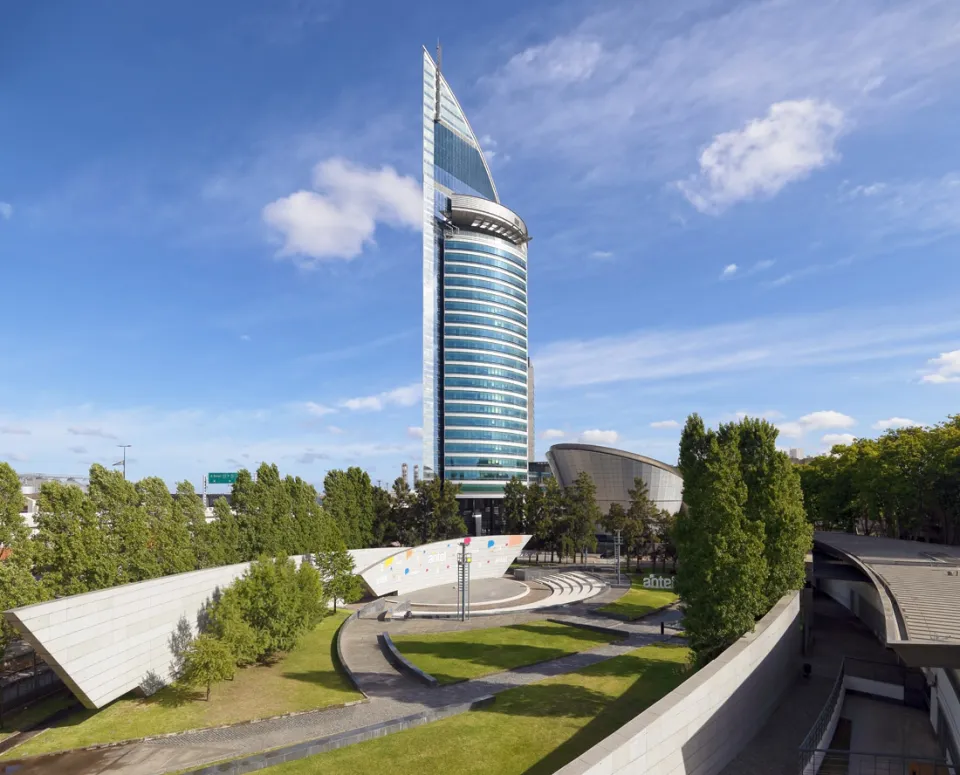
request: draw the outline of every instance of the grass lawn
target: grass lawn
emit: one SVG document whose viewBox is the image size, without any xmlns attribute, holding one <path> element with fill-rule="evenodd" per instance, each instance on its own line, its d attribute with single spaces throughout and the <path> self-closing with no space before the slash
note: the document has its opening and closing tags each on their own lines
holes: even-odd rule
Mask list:
<svg viewBox="0 0 960 775">
<path fill-rule="evenodd" d="M 648 589 L 643 587 L 643 579 L 650 574 L 632 575 L 631 589 L 624 595 L 616 601 L 600 608 L 600 612 L 611 613 L 631 619 L 638 619 L 659 608 L 676 602 L 679 598 L 672 590 L 660 589 Z"/>
<path fill-rule="evenodd" d="M 361 698 L 334 664 L 334 634 L 348 612 L 339 612 L 324 619 L 314 631 L 304 636 L 295 649 L 269 666 L 256 665 L 239 670 L 235 679 L 214 685 L 209 703 L 204 700 L 205 692 L 170 686 L 145 699 L 127 696 L 98 711 L 81 709 L 25 743 L 5 753 L 1 758 L 14 758 L 102 743 L 221 725 L 293 712 L 320 708 Z"/>
<path fill-rule="evenodd" d="M 72 694 L 65 692 L 34 703 L 26 708 L 15 713 L 5 713 L 3 723 L 0 727 L 0 743 L 16 732 L 25 731 L 56 713 L 77 703 Z"/>
<path fill-rule="evenodd" d="M 556 658 L 617 640 L 617 636 L 545 621 L 493 628 L 393 637 L 394 641 L 401 653 L 419 668 L 432 675 L 441 683 L 451 683 Z"/>
<path fill-rule="evenodd" d="M 496 773 L 500 775 L 549 775 L 600 741 L 676 687 L 689 675 L 686 665 L 690 651 L 680 646 L 660 642 L 576 672 L 502 692 L 492 706 L 370 741 L 269 769 L 270 775 L 308 775 L 323 773 L 358 775 L 396 770 L 399 761 L 404 771 L 427 775 Z"/>
</svg>

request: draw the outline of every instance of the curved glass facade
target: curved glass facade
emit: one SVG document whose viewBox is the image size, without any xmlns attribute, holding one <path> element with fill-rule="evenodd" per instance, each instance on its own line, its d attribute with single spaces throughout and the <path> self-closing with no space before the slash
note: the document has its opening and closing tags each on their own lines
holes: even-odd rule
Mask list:
<svg viewBox="0 0 960 775">
<path fill-rule="evenodd" d="M 515 475 L 526 480 L 531 422 L 529 411 L 527 300 L 527 234 L 521 219 L 501 205 L 484 153 L 455 96 L 428 53 L 424 51 L 423 151 L 424 207 L 423 251 L 424 259 L 424 474 L 461 483 L 461 498 L 495 498 L 503 496 L 503 487 Z"/>
</svg>

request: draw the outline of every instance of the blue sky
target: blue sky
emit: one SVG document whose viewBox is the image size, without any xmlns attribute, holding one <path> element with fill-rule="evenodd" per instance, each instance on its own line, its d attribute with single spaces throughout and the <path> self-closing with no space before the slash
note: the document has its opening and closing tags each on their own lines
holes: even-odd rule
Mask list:
<svg viewBox="0 0 960 775">
<path fill-rule="evenodd" d="M 680 423 L 694 410 L 712 424 L 748 411 L 781 425 L 781 444 L 815 452 L 850 436 L 873 436 L 889 425 L 936 422 L 957 409 L 960 395 L 960 151 L 955 140 L 960 111 L 960 6 L 953 2 L 615 2 L 487 3 L 484 9 L 443 3 L 252 2 L 74 3 L 8 3 L 4 9 L 0 129 L 0 369 L 0 456 L 22 471 L 80 473 L 94 461 L 113 463 L 120 443 L 132 443 L 130 475 L 189 479 L 266 459 L 319 484 L 328 468 L 359 464 L 386 482 L 420 459 L 420 46 L 444 42 L 444 70 L 485 146 L 503 202 L 523 216 L 531 231 L 531 350 L 537 372 L 538 455 L 558 440 L 594 440 L 674 462 Z"/>
</svg>

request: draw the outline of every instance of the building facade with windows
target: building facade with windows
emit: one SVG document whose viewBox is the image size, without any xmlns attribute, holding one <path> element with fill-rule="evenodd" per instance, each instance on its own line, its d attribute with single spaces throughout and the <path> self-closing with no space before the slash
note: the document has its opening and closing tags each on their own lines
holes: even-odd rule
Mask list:
<svg viewBox="0 0 960 775">
<path fill-rule="evenodd" d="M 497 532 L 504 486 L 515 475 L 526 480 L 532 420 L 529 391 L 527 280 L 527 229 L 519 215 L 502 205 L 480 144 L 452 91 L 429 52 L 423 51 L 423 402 L 424 478 L 437 477 L 460 485 L 461 512 L 468 517 L 471 532 Z"/>
</svg>

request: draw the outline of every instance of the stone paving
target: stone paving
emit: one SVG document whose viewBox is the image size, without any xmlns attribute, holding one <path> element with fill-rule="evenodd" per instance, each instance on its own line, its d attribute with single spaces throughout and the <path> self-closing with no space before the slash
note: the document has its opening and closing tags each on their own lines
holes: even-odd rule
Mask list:
<svg viewBox="0 0 960 775">
<path fill-rule="evenodd" d="M 811 653 L 802 659 L 812 666 L 811 678 L 805 679 L 799 674 L 796 681 L 787 691 L 765 725 L 720 775 L 794 775 L 798 771 L 799 747 L 817 719 L 830 694 L 844 656 L 877 661 L 896 662 L 893 652 L 881 645 L 873 634 L 860 623 L 845 609 L 833 600 L 819 594 L 815 596 L 813 628 L 814 645 Z"/>
<path fill-rule="evenodd" d="M 569 672 L 628 653 L 638 647 L 673 637 L 669 625 L 676 626 L 680 613 L 673 608 L 636 622 L 613 620 L 595 613 L 595 609 L 625 593 L 625 589 L 609 589 L 589 602 L 545 614 L 522 613 L 485 617 L 464 622 L 445 620 L 403 620 L 392 622 L 354 619 L 344 628 L 343 652 L 369 701 L 358 704 L 219 729 L 199 730 L 185 734 L 91 751 L 7 762 L 8 769 L 0 766 L 0 774 L 37 775 L 108 772 L 114 775 L 152 775 L 190 768 L 227 758 L 234 758 L 403 717 L 427 710 L 465 702 Z M 624 633 L 624 639 L 550 661 L 436 688 L 428 688 L 398 673 L 384 658 L 375 637 L 388 628 L 391 634 L 487 628 L 548 619 L 607 626 Z M 669 623 L 665 636 L 660 634 L 660 621 Z"/>
</svg>

